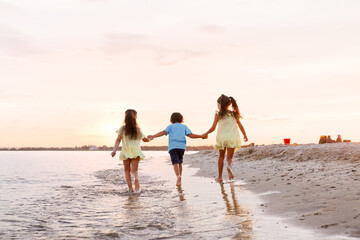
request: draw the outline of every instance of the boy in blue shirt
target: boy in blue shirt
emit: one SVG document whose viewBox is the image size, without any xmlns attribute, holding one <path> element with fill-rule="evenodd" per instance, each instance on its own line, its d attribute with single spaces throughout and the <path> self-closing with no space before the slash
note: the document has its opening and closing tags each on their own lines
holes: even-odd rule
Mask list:
<svg viewBox="0 0 360 240">
<path fill-rule="evenodd" d="M 183 120 L 183 116 L 178 112 L 174 112 L 171 116 L 170 120 L 172 124 L 170 125 L 164 130 L 154 135 L 149 135 L 147 138 L 151 140 L 158 137 L 165 135 L 169 135 L 169 142 L 168 149 L 177 179 L 176 186 L 180 188 L 181 184 L 182 166 L 184 153 L 186 148 L 186 140 L 185 136 L 192 138 L 201 138 L 205 139 L 208 137 L 205 134 L 201 135 L 193 134 L 189 128 L 186 125 L 182 124 Z"/>
</svg>

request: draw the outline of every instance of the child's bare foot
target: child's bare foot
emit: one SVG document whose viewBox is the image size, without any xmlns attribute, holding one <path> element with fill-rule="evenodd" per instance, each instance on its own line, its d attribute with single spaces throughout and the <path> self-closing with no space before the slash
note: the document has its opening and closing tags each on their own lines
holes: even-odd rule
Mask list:
<svg viewBox="0 0 360 240">
<path fill-rule="evenodd" d="M 181 176 L 178 176 L 177 179 L 176 186 L 179 187 L 181 186 Z"/>
<path fill-rule="evenodd" d="M 129 192 L 130 194 L 134 192 L 135 191 L 131 188 L 130 190 L 129 188 Z"/>
<path fill-rule="evenodd" d="M 179 195 L 179 200 L 181 201 L 185 201 L 184 192 L 183 194 L 183 189 L 180 187 L 178 187 L 177 190 L 179 194 L 178 197 Z"/>
<path fill-rule="evenodd" d="M 135 191 L 138 192 L 139 192 L 140 188 L 140 184 L 138 178 L 136 178 L 134 179 Z"/>
<path fill-rule="evenodd" d="M 221 183 L 223 182 L 223 179 L 219 177 L 214 179 L 216 180 L 214 181 Z"/>
<path fill-rule="evenodd" d="M 229 180 L 232 180 L 234 177 L 231 167 L 227 167 L 228 174 L 229 178 Z"/>
</svg>

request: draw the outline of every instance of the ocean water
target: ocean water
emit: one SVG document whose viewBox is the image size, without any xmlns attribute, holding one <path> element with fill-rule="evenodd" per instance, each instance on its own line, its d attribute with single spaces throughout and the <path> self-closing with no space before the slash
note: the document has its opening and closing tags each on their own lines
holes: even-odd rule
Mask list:
<svg viewBox="0 0 360 240">
<path fill-rule="evenodd" d="M 212 179 L 193 176 L 197 170 L 183 165 L 183 186 L 179 189 L 175 187 L 175 178 L 169 157 L 167 152 L 144 152 L 146 157 L 139 165 L 140 182 L 142 190 L 140 194 L 129 194 L 124 177 L 122 162 L 119 162 L 117 156 L 111 159 L 110 152 L 55 152 L 0 152 L 0 239 L 146 239 L 243 239 L 276 240 L 283 239 L 346 240 L 353 239 L 343 236 L 328 236 L 307 228 L 291 225 L 286 218 L 267 214 L 258 206 L 263 203 L 262 195 L 275 194 L 279 192 L 267 192 L 257 195 L 249 192 L 241 181 L 225 184 L 217 184 Z"/>
<path fill-rule="evenodd" d="M 140 182 L 142 190 L 140 194 L 129 194 L 124 177 L 122 164 L 117 157 L 111 158 L 109 152 L 69 152 L 36 151 L 32 152 L 0 152 L 0 239 L 252 239 L 251 228 L 251 222 L 248 209 L 242 208 L 238 201 L 234 184 L 214 184 L 208 179 L 192 176 L 196 170 L 184 167 L 183 175 L 183 185 L 181 189 L 175 188 L 175 178 L 167 152 L 145 152 L 146 157 L 139 165 Z"/>
</svg>

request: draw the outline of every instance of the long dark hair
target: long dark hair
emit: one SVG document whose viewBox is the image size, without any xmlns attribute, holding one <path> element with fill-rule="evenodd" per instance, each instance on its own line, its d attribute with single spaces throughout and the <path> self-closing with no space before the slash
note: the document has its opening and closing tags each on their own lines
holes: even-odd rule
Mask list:
<svg viewBox="0 0 360 240">
<path fill-rule="evenodd" d="M 136 117 L 137 119 L 137 113 L 136 111 L 132 109 L 129 109 L 125 111 L 125 115 L 124 124 L 122 128 L 123 133 L 128 136 L 129 136 L 130 139 L 134 139 L 134 140 L 138 138 L 139 130 L 138 130 L 139 128 L 137 124 Z"/>
<path fill-rule="evenodd" d="M 238 119 L 242 118 L 237 104 L 235 99 L 232 97 L 231 96 L 229 97 L 223 94 L 218 98 L 217 102 L 220 104 L 219 118 L 221 118 L 228 114 L 229 113 L 233 115 L 236 119 Z M 234 111 L 231 111 L 227 110 L 231 103 L 233 110 Z"/>
</svg>

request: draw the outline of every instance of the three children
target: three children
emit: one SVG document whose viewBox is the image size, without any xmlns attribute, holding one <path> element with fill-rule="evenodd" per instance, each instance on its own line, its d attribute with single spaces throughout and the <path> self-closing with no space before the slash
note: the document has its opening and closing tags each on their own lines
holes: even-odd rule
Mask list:
<svg viewBox="0 0 360 240">
<path fill-rule="evenodd" d="M 123 161 L 126 181 L 130 192 L 133 191 L 131 174 L 134 178 L 135 192 L 140 192 L 140 185 L 138 177 L 138 164 L 144 157 L 140 147 L 140 141 L 148 142 L 158 137 L 169 135 L 169 142 L 168 149 L 176 178 L 176 186 L 180 188 L 181 184 L 182 168 L 183 158 L 186 146 L 186 136 L 192 138 L 199 138 L 206 139 L 209 133 L 213 132 L 216 128 L 217 124 L 219 125 L 216 140 L 215 150 L 219 151 L 218 168 L 219 176 L 215 179 L 222 183 L 222 174 L 225 156 L 227 154 L 227 169 L 230 181 L 234 176 L 231 168 L 233 155 L 235 151 L 239 149 L 241 145 L 239 128 L 244 137 L 244 141 L 248 141 L 244 128 L 240 122 L 241 116 L 236 102 L 234 98 L 221 95 L 218 100 L 218 107 L 219 111 L 216 112 L 213 124 L 207 132 L 201 135 L 195 134 L 183 123 L 183 117 L 180 113 L 175 112 L 171 115 L 170 120 L 171 124 L 162 131 L 155 134 L 145 137 L 141 130 L 136 123 L 137 114 L 135 110 L 130 109 L 125 112 L 125 116 L 124 125 L 117 131 L 118 135 L 111 156 L 114 157 L 117 149 L 122 140 L 122 149 L 119 158 Z M 233 109 L 230 110 L 230 104 Z"/>
</svg>

